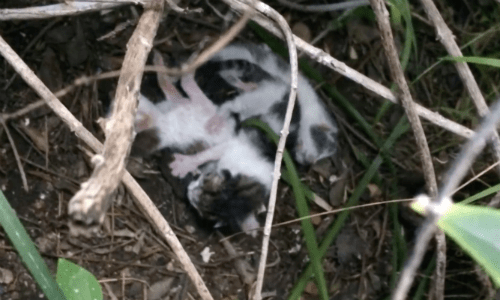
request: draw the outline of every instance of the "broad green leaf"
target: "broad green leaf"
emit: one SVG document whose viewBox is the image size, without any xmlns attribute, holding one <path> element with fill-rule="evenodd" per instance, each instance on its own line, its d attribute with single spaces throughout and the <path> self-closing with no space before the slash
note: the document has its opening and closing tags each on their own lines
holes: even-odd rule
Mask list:
<svg viewBox="0 0 500 300">
<path fill-rule="evenodd" d="M 436 225 L 449 236 L 487 271 L 497 286 L 500 286 L 500 237 L 499 233 L 500 223 L 500 210 L 484 207 L 469 205 L 465 205 L 458 203 L 451 206 L 440 219 Z M 412 204 L 412 208 L 418 212 L 422 212 L 422 207 L 416 202 Z"/>
<path fill-rule="evenodd" d="M 78 265 L 64 259 L 59 259 L 56 280 L 66 296 L 70 300 L 102 300 L 103 298 L 102 292 L 100 284 L 94 276 L 94 275 Z"/>
<path fill-rule="evenodd" d="M 0 189 L 0 224 L 4 229 L 7 235 L 16 249 L 25 265 L 41 288 L 48 299 L 53 300 L 64 300 L 65 298 L 40 255 L 31 239 L 22 225 L 16 214 Z"/>
</svg>

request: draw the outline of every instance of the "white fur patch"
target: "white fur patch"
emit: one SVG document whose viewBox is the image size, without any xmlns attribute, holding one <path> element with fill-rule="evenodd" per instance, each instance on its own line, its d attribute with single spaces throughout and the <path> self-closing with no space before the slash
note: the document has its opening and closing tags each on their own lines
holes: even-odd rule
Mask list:
<svg viewBox="0 0 500 300">
<path fill-rule="evenodd" d="M 267 122 L 276 133 L 280 132 L 283 126 L 282 121 L 271 115 L 269 109 L 274 104 L 283 99 L 283 95 L 290 90 L 291 78 L 289 65 L 264 45 L 253 45 L 235 44 L 227 47 L 214 56 L 213 60 L 217 61 L 241 59 L 257 65 L 272 76 L 276 80 L 261 82 L 259 87 L 232 100 L 223 104 L 221 109 L 239 113 L 242 119 L 261 115 L 263 121 Z M 320 99 L 307 79 L 299 73 L 297 95 L 300 102 L 301 117 L 298 141 L 301 146 L 297 151 L 297 160 L 303 164 L 310 164 L 320 159 L 334 154 L 335 150 L 331 147 L 321 150 L 315 145 L 310 128 L 318 126 L 322 126 L 333 141 L 338 131 L 337 125 L 326 111 Z M 238 75 L 230 72 L 230 70 L 225 70 L 220 73 L 233 76 Z M 227 82 L 232 85 L 233 80 Z"/>
</svg>

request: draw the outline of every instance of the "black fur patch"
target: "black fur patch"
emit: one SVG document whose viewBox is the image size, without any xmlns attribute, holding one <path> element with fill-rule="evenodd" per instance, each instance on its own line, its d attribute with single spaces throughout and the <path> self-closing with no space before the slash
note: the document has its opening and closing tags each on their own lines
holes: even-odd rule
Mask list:
<svg viewBox="0 0 500 300">
<path fill-rule="evenodd" d="M 130 155 L 133 156 L 145 156 L 150 154 L 157 149 L 160 142 L 157 130 L 154 128 L 142 131 L 137 134 L 132 144 Z"/>
<path fill-rule="evenodd" d="M 281 101 L 280 101 L 273 105 L 270 109 L 271 113 L 276 115 L 283 123 L 284 121 L 290 95 L 288 91 L 282 98 Z M 291 122 L 292 127 L 295 127 L 300 123 L 301 117 L 300 103 L 297 98 L 297 100 L 295 103 L 293 112 Z"/>
<path fill-rule="evenodd" d="M 220 74 L 221 71 L 228 70 L 236 70 L 241 73 L 240 81 L 258 83 L 265 79 L 271 79 L 270 75 L 258 66 L 245 60 L 229 60 L 225 61 L 209 61 L 197 69 L 195 73 L 195 80 L 201 89 L 214 104 L 219 106 L 226 102 L 231 100 L 240 95 L 240 91 L 235 87 L 228 83 Z"/>
<path fill-rule="evenodd" d="M 335 139 L 327 134 L 330 132 L 328 127 L 319 125 L 317 126 L 312 126 L 310 129 L 311 136 L 315 145 L 316 148 L 321 152 L 330 149 L 335 148 Z"/>
</svg>

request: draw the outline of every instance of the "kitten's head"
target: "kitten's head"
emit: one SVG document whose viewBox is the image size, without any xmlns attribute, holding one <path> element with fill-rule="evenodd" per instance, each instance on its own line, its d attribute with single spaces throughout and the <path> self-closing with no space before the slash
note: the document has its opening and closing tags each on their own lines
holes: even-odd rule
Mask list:
<svg viewBox="0 0 500 300">
<path fill-rule="evenodd" d="M 201 174 L 188 184 L 188 199 L 193 206 L 202 218 L 216 222 L 216 227 L 227 227 L 233 231 L 243 231 L 256 237 L 256 229 L 260 227 L 260 223 L 258 220 L 258 215 L 265 211 L 268 194 L 265 186 L 254 178 L 240 174 L 232 174 L 227 170 L 219 171 L 212 165 L 216 163 L 211 163 L 203 169 Z"/>
</svg>

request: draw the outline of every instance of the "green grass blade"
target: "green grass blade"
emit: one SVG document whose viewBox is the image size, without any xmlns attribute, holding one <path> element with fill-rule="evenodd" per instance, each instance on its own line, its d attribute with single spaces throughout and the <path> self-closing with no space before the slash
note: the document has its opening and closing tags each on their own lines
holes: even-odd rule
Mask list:
<svg viewBox="0 0 500 300">
<path fill-rule="evenodd" d="M 315 276 L 317 286 L 321 299 L 328 300 L 329 298 L 321 262 L 322 255 L 320 255 L 316 238 L 316 233 L 309 217 L 301 220 L 302 229 L 306 242 L 306 246 L 308 250 Z M 290 181 L 296 201 L 296 206 L 300 217 L 302 218 L 310 215 L 308 206 L 305 197 L 305 192 L 302 185 L 291 157 L 287 150 L 283 154 L 283 158 L 287 171 L 287 176 Z M 243 122 L 243 126 L 253 126 L 263 130 L 270 139 L 277 145 L 279 138 L 268 125 L 261 121 L 256 119 L 250 119 Z"/>
<path fill-rule="evenodd" d="M 463 62 L 479 64 L 497 68 L 500 68 L 500 59 L 481 57 L 470 56 L 468 57 L 445 57 L 440 60 L 442 60 L 459 62 Z"/>
<path fill-rule="evenodd" d="M 437 226 L 449 236 L 477 262 L 482 266 L 491 277 L 498 288 L 500 285 L 500 244 L 499 239 L 500 217 L 500 210 L 496 209 L 471 205 L 464 205 L 460 203 L 452 205 L 438 221 Z M 422 212 L 423 209 L 418 202 L 414 202 L 411 207 L 418 212 Z"/>
<path fill-rule="evenodd" d="M 57 282 L 69 300 L 102 300 L 103 296 L 100 284 L 95 277 L 95 276 L 80 266 L 64 259 L 58 259 L 57 277 Z"/>
<path fill-rule="evenodd" d="M 16 214 L 0 189 L 0 223 L 11 241 L 14 247 L 18 252 L 22 260 L 48 299 L 53 300 L 62 300 L 66 299 L 47 267 L 31 239 L 22 225 Z"/>
<path fill-rule="evenodd" d="M 373 178 L 376 176 L 378 169 L 382 163 L 382 156 L 377 154 L 377 157 L 373 160 L 371 165 L 360 181 L 346 204 L 346 207 L 351 207 L 357 205 L 360 198 Z M 332 227 L 327 233 L 319 248 L 321 258 L 323 257 L 334 240 L 342 228 L 348 217 L 352 211 L 348 210 L 340 213 L 337 218 Z M 298 281 L 295 286 L 291 291 L 288 300 L 296 300 L 300 298 L 306 285 L 311 278 L 313 271 L 312 266 L 309 265 Z M 391 133 L 391 134 L 382 147 L 381 151 L 385 151 L 391 148 L 399 137 L 407 131 L 408 125 L 403 122 L 404 118 L 400 122 Z"/>
<path fill-rule="evenodd" d="M 359 200 L 368 184 L 379 169 L 377 168 L 382 164 L 382 160 L 381 156 L 377 156 L 377 158 L 373 161 L 372 166 L 365 174 L 358 184 L 357 188 L 356 188 L 346 204 L 346 207 L 351 207 L 357 205 Z M 332 228 L 329 230 L 319 248 L 321 257 L 322 258 L 342 228 L 350 213 L 350 211 L 342 211 L 337 218 Z M 304 289 L 313 274 L 313 270 L 311 265 L 309 265 L 295 286 L 291 291 L 288 300 L 295 300 L 300 299 Z"/>
<path fill-rule="evenodd" d="M 470 203 L 482 198 L 483 198 L 489 195 L 496 193 L 500 191 L 500 184 L 496 184 L 498 185 L 493 186 L 482 191 L 478 193 L 467 198 L 460 202 L 460 204 L 470 204 Z"/>
</svg>

